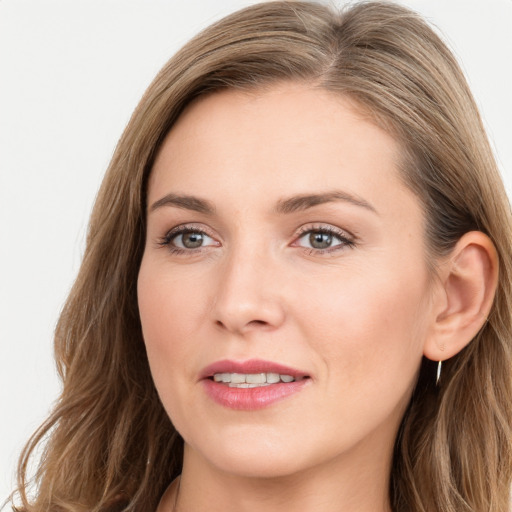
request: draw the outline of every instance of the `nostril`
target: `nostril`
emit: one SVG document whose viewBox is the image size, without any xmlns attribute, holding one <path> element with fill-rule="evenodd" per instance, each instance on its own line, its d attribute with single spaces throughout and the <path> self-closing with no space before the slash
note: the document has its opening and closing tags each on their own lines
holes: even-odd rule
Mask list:
<svg viewBox="0 0 512 512">
<path fill-rule="evenodd" d="M 250 326 L 250 324 L 261 325 L 267 325 L 267 322 L 266 322 L 262 320 L 254 320 L 249 323 Z"/>
<path fill-rule="evenodd" d="M 243 329 L 247 328 L 248 327 L 264 327 L 269 326 L 269 323 L 263 320 L 252 320 L 245 324 L 242 328 Z M 220 320 L 215 320 L 215 325 L 223 329 L 229 329 L 228 325 L 227 325 L 223 322 Z"/>
</svg>

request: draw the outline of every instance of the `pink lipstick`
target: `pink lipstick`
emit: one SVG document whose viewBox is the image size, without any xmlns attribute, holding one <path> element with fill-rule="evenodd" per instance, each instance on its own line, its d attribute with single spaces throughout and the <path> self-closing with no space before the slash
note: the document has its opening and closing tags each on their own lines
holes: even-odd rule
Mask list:
<svg viewBox="0 0 512 512">
<path fill-rule="evenodd" d="M 200 379 L 208 396 L 221 405 L 236 410 L 252 410 L 261 409 L 301 391 L 310 379 L 306 373 L 290 367 L 268 361 L 254 359 L 241 362 L 227 360 L 219 361 L 208 366 L 201 372 Z"/>
</svg>

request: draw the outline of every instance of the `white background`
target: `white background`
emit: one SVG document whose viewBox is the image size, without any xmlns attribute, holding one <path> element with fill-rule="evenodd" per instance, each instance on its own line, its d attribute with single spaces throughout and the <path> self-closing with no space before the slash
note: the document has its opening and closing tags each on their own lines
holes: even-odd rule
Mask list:
<svg viewBox="0 0 512 512">
<path fill-rule="evenodd" d="M 87 221 L 95 195 L 116 143 L 132 111 L 149 82 L 167 59 L 198 30 L 229 12 L 254 2 L 246 0 L 0 0 L 0 427 L 0 503 L 12 487 L 14 466 L 24 442 L 46 415 L 59 390 L 52 355 L 52 334 L 58 315 L 78 268 L 83 248 Z M 410 0 L 402 2 L 427 16 L 441 31 L 462 62 L 488 128 L 510 196 L 512 191 L 512 145 L 510 124 L 512 115 L 512 0 Z"/>
</svg>

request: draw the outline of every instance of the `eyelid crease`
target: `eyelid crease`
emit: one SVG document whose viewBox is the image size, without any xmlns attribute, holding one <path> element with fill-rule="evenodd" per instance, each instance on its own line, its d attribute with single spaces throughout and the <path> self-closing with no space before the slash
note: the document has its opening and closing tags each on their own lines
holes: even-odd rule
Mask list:
<svg viewBox="0 0 512 512">
<path fill-rule="evenodd" d="M 352 232 L 334 225 L 327 223 L 316 222 L 311 224 L 306 224 L 300 227 L 295 239 L 298 239 L 306 234 L 312 232 L 318 232 L 325 233 L 336 236 L 344 241 L 346 245 L 351 244 L 349 245 L 354 246 L 359 243 L 359 237 Z"/>
</svg>

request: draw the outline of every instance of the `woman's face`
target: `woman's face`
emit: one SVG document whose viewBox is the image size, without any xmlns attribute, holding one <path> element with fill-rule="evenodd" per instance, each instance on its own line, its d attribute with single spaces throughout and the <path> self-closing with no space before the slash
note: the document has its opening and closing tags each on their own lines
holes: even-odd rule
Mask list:
<svg viewBox="0 0 512 512">
<path fill-rule="evenodd" d="M 363 116 L 344 98 L 322 90 L 295 84 L 283 84 L 268 90 L 250 93 L 225 91 L 200 99 L 186 110 L 165 140 L 152 169 L 148 192 L 147 240 L 138 280 L 138 297 L 144 337 L 153 378 L 166 411 L 185 441 L 186 458 L 216 469 L 247 476 L 284 476 L 313 467 L 334 467 L 355 461 L 372 467 L 389 462 L 394 439 L 415 381 L 432 318 L 421 206 L 414 194 L 401 183 L 397 169 L 399 150 L 394 139 Z"/>
</svg>

